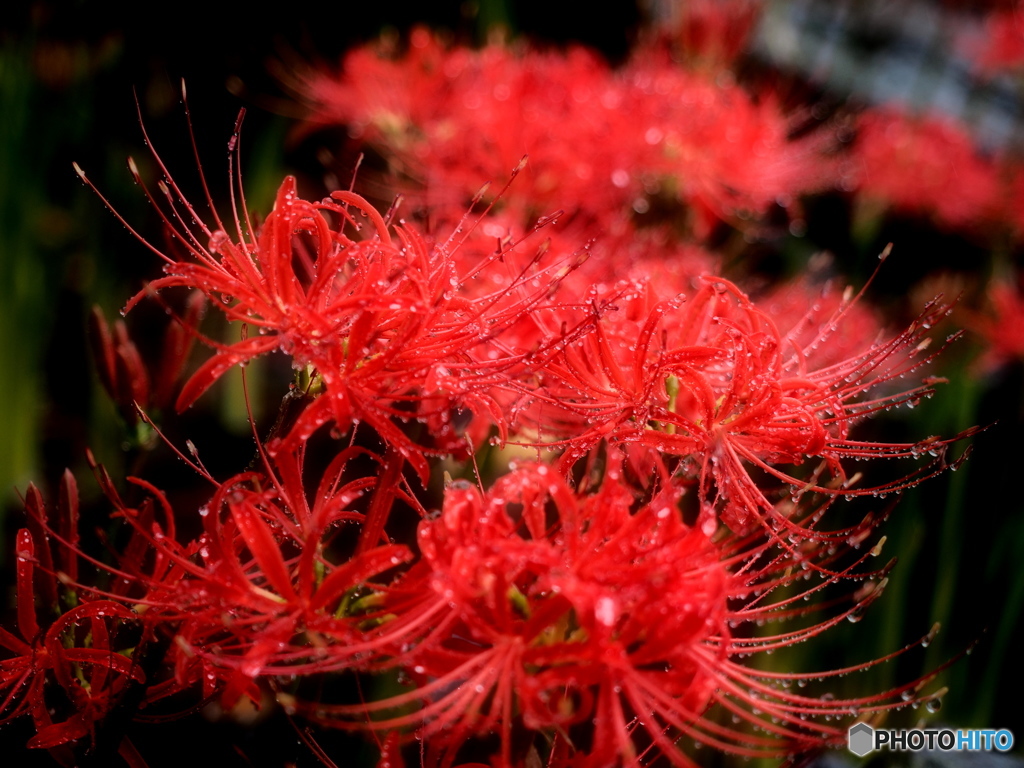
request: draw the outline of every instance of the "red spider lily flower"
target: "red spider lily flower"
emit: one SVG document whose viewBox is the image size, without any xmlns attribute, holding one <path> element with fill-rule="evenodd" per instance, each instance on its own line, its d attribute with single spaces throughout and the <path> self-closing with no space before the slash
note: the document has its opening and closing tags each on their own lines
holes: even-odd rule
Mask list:
<svg viewBox="0 0 1024 768">
<path fill-rule="evenodd" d="M 631 104 L 646 127 L 643 137 L 644 155 L 641 166 L 661 179 L 663 185 L 692 211 L 697 236 L 704 236 L 719 219 L 740 224 L 739 216 L 761 216 L 774 204 L 789 208 L 799 195 L 834 187 L 838 179 L 838 167 L 829 154 L 835 144 L 833 136 L 821 131 L 812 131 L 798 139 L 790 138 L 799 121 L 785 113 L 771 93 L 754 97 L 739 86 L 719 83 L 715 79 L 678 69 L 662 56 L 650 55 L 633 61 L 622 75 L 630 81 Z"/>
<path fill-rule="evenodd" d="M 370 541 L 348 557 L 339 560 L 332 544 L 346 524 L 386 518 L 395 496 L 409 498 L 407 489 L 383 468 L 380 476 L 350 477 L 349 463 L 378 458 L 363 449 L 349 448 L 338 454 L 326 469 L 313 496 L 305 492 L 303 472 L 305 445 L 296 452 L 265 457 L 265 472 L 247 472 L 219 484 L 210 502 L 199 510 L 204 531 L 194 542 L 180 543 L 175 536 L 171 506 L 161 491 L 136 477 L 128 480 L 146 491 L 151 500 L 136 508 L 130 507 L 104 482 L 118 513 L 149 546 L 162 569 L 129 574 L 146 590 L 136 603 L 146 607 L 146 620 L 174 627 L 173 662 L 175 676 L 150 694 L 151 700 L 201 682 L 205 697 L 218 691 L 229 708 L 244 694 L 259 702 L 256 680 L 277 675 L 309 674 L 349 667 L 371 657 L 380 644 L 360 631 L 359 598 L 371 593 L 370 580 L 412 558 L 407 547 Z M 352 505 L 372 488 L 373 494 L 367 514 L 353 510 Z M 151 507 L 162 509 L 169 528 L 155 525 Z M 391 466 L 402 467 L 397 454 Z"/>
<path fill-rule="evenodd" d="M 422 27 L 411 34 L 408 48 L 400 57 L 385 44 L 367 46 L 347 54 L 340 75 L 307 72 L 294 87 L 311 105 L 311 124 L 346 124 L 357 138 L 383 151 L 397 177 L 414 180 L 432 210 L 460 210 L 483 180 L 499 178 L 525 153 L 531 157 L 530 167 L 502 202 L 524 221 L 575 200 L 590 220 L 623 210 L 643 190 L 636 176 L 635 126 L 621 86 L 598 55 L 577 46 L 560 53 L 494 44 L 479 51 L 444 44 Z"/>
<path fill-rule="evenodd" d="M 529 153 L 531 169 L 503 203 L 525 221 L 550 207 L 573 205 L 567 212 L 585 219 L 591 227 L 605 229 L 651 209 L 651 197 L 676 198 L 695 210 L 697 235 L 704 236 L 719 219 L 737 221 L 738 214 L 761 214 L 777 202 L 788 206 L 797 195 L 830 186 L 835 181 L 834 164 L 824 155 L 832 140 L 819 132 L 795 141 L 788 138 L 795 125 L 770 98 L 753 99 L 738 86 L 724 86 L 680 68 L 664 56 L 638 60 L 616 73 L 592 53 L 573 47 L 562 54 L 492 45 L 480 51 L 441 46 L 425 30 L 417 30 L 403 56 L 368 47 L 347 55 L 341 75 L 307 74 L 295 89 L 312 103 L 310 122 L 347 124 L 356 137 L 379 150 L 390 161 L 395 175 L 417 181 L 431 209 L 459 207 L 484 179 L 498 177 L 520 154 Z"/>
<path fill-rule="evenodd" d="M 792 530 L 791 522 L 774 517 L 775 506 L 761 485 L 753 480 L 747 467 L 754 467 L 797 489 L 810 482 L 778 467 L 821 458 L 845 495 L 885 494 L 914 484 L 944 467 L 941 458 L 903 479 L 869 489 L 851 489 L 842 462 L 846 458 L 909 457 L 931 452 L 938 455 L 949 441 L 932 438 L 921 443 L 871 443 L 852 440 L 852 426 L 873 413 L 930 396 L 935 379 L 901 391 L 870 395 L 874 391 L 917 370 L 935 355 L 919 355 L 929 344 L 923 337 L 951 308 L 934 301 L 907 330 L 887 340 L 868 344 L 838 362 L 822 361 L 817 352 L 845 321 L 850 301 L 839 303 L 830 319 L 812 334 L 799 322 L 784 336 L 773 321 L 730 282 L 707 277 L 693 297 L 680 296 L 656 305 L 645 318 L 633 319 L 608 311 L 591 331 L 553 355 L 544 370 L 547 380 L 523 420 L 552 438 L 545 446 L 566 445 L 561 464 L 565 471 L 602 440 L 647 446 L 682 460 L 698 476 L 702 499 L 738 532 L 756 524 L 761 514 L 772 516 L 773 523 Z M 810 485 L 819 492 L 836 493 L 836 488 L 816 479 Z"/>
<path fill-rule="evenodd" d="M 991 371 L 1011 361 L 1024 359 L 1024 298 L 1020 290 L 1004 283 L 997 283 L 990 287 L 988 293 L 991 310 L 990 314 L 973 317 L 971 324 L 976 332 L 984 339 L 986 350 L 979 363 L 982 370 Z"/>
<path fill-rule="evenodd" d="M 722 574 L 716 574 L 717 554 L 699 531 L 690 536 L 666 520 L 658 531 L 654 513 L 629 520 L 630 494 L 612 488 L 591 506 L 577 508 L 575 497 L 551 468 L 541 466 L 502 477 L 487 497 L 461 483 L 448 489 L 441 517 L 421 523 L 419 540 L 424 559 L 386 596 L 386 611 L 398 616 L 386 625 L 395 639 L 417 640 L 398 660 L 422 683 L 414 690 L 386 700 L 348 707 L 317 706 L 317 712 L 338 716 L 385 712 L 419 701 L 426 705 L 412 714 L 372 720 L 371 727 L 388 729 L 420 724 L 433 757 L 449 766 L 460 744 L 474 734 L 501 733 L 501 765 L 512 765 L 514 716 L 519 713 L 530 730 L 564 729 L 593 720 L 599 727 L 592 740 L 594 755 L 635 755 L 617 685 L 621 678 L 646 677 L 643 667 L 664 659 L 672 669 L 661 674 L 683 710 L 701 712 L 710 693 L 688 656 L 691 646 L 722 622 L 725 603 Z M 668 593 L 686 601 L 668 618 L 655 596 Z M 544 508 L 549 498 L 558 505 L 559 521 L 548 531 Z M 522 506 L 521 516 L 510 517 L 508 507 Z M 641 638 L 661 625 L 656 638 Z"/>
<path fill-rule="evenodd" d="M 951 119 L 939 116 L 915 117 L 890 108 L 870 110 L 861 116 L 854 151 L 855 170 L 852 182 L 865 200 L 886 206 L 905 214 L 930 216 L 941 226 L 975 232 L 987 223 L 998 220 L 1001 213 L 1002 186 L 998 165 L 979 152 L 963 127 Z"/>
<path fill-rule="evenodd" d="M 623 482 L 618 459 L 612 452 L 603 482 L 595 493 L 573 492 L 550 466 L 538 465 L 520 469 L 500 479 L 486 495 L 462 483 L 448 488 L 441 516 L 421 522 L 419 536 L 423 559 L 384 595 L 385 629 L 396 641 L 395 659 L 418 686 L 406 693 L 357 705 L 306 704 L 288 695 L 281 699 L 288 706 L 329 725 L 380 729 L 415 728 L 427 745 L 427 763 L 454 765 L 460 746 L 473 736 L 500 735 L 496 765 L 519 765 L 530 739 L 523 739 L 522 729 L 549 734 L 567 759 L 552 764 L 604 766 L 615 756 L 625 765 L 639 765 L 661 752 L 674 766 L 694 765 L 674 743 L 683 734 L 745 756 L 789 755 L 842 741 L 846 731 L 814 719 L 848 717 L 852 708 L 864 714 L 905 704 L 900 695 L 920 682 L 875 696 L 837 701 L 792 694 L 759 681 L 738 657 L 803 641 L 860 612 L 881 593 L 881 581 L 863 592 L 850 607 L 800 630 L 757 638 L 734 637 L 733 629 L 743 623 L 805 616 L 822 609 L 798 607 L 825 585 L 849 578 L 883 579 L 885 570 L 864 573 L 859 567 L 871 554 L 850 558 L 813 545 L 798 553 L 780 553 L 763 539 L 708 536 L 680 521 L 677 492 L 661 472 L 666 485 L 646 504 Z M 714 703 L 764 732 L 756 735 L 704 716 Z M 812 586 L 802 579 L 804 563 L 813 563 L 830 576 Z M 768 675 L 773 682 L 802 680 L 802 675 Z M 791 596 L 765 599 L 786 587 L 796 589 Z M 857 527 L 866 538 L 877 521 Z"/>
<path fill-rule="evenodd" d="M 271 450 L 293 450 L 323 424 L 333 421 L 341 433 L 358 423 L 369 424 L 388 445 L 396 448 L 426 479 L 428 447 L 414 443 L 397 424 L 414 416 L 440 430 L 441 454 L 448 445 L 445 415 L 464 409 L 503 428 L 504 419 L 491 391 L 515 384 L 508 370 L 524 359 L 497 340 L 503 331 L 546 302 L 554 287 L 543 273 L 527 272 L 513 277 L 501 288 L 482 296 L 461 290 L 470 277 L 503 257 L 507 242 L 467 273 L 457 273 L 452 257 L 471 225 L 468 213 L 449 240 L 434 245 L 410 226 L 392 226 L 364 198 L 347 191 L 336 191 L 319 203 L 297 197 L 295 178 L 286 177 L 278 192 L 275 208 L 257 229 L 246 212 L 236 218 L 233 237 L 217 217 L 214 230 L 204 225 L 161 164 L 169 182 L 160 184 L 169 214 L 151 197 L 191 259 L 172 257 L 145 243 L 164 260 L 166 276 L 154 281 L 128 303 L 127 310 L 147 294 L 171 287 L 189 287 L 205 295 L 229 320 L 242 323 L 242 340 L 226 346 L 205 338 L 216 351 L 185 384 L 176 402 L 179 410 L 188 407 L 228 369 L 276 349 L 292 356 L 294 366 L 312 373 L 313 389 L 324 392 L 301 414 L 287 436 L 271 445 Z M 171 218 L 180 207 L 191 212 L 197 230 L 181 229 Z M 359 219 L 367 219 L 373 234 L 362 239 L 346 233 L 362 229 Z"/>
<path fill-rule="evenodd" d="M 142 684 L 146 677 L 129 653 L 137 638 L 136 631 L 122 632 L 124 623 L 138 626 L 138 616 L 120 603 L 69 588 L 78 574 L 77 556 L 69 549 L 58 547 L 51 553 L 44 502 L 36 487 L 29 486 L 25 502 L 31 525 L 16 534 L 17 635 L 0 627 L 0 647 L 10 655 L 0 661 L 0 725 L 28 713 L 38 730 L 27 746 L 48 749 L 57 760 L 66 765 L 74 764 L 74 747 L 84 739 L 94 742 L 97 728 L 133 683 Z M 60 502 L 62 541 L 77 541 L 77 490 L 70 474 L 65 474 Z"/>
</svg>

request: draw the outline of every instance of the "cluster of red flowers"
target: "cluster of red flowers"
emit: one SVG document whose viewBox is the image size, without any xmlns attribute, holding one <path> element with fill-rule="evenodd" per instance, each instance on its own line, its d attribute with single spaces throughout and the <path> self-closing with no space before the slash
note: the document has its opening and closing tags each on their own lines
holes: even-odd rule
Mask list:
<svg viewBox="0 0 1024 768">
<path fill-rule="evenodd" d="M 758 100 L 738 85 L 722 82 L 712 74 L 675 67 L 666 55 L 648 50 L 614 73 L 590 51 L 544 52 L 493 45 L 478 51 L 446 46 L 425 29 L 413 32 L 407 50 L 400 54 L 384 45 L 356 49 L 346 57 L 340 77 L 311 72 L 295 86 L 316 105 L 313 122 L 347 124 L 353 137 L 384 152 L 394 174 L 427 191 L 430 208 L 461 207 L 484 179 L 500 178 L 527 152 L 531 166 L 505 198 L 504 205 L 521 215 L 561 208 L 611 232 L 616 221 L 667 204 L 681 212 L 699 234 L 706 234 L 716 221 L 764 213 L 773 204 L 789 205 L 797 196 L 831 183 L 827 154 L 831 140 L 823 133 L 791 138 L 799 123 L 767 95 Z"/>
<path fill-rule="evenodd" d="M 881 201 L 901 212 L 920 213 L 933 216 L 938 223 L 950 229 L 979 227 L 1017 214 L 1014 209 L 1000 210 L 1009 196 L 1004 194 L 996 165 L 979 154 L 969 137 L 954 120 L 939 117 L 915 119 L 894 110 L 878 110 L 864 116 L 857 139 L 859 165 L 857 169 L 858 189 L 867 199 Z M 957 194 L 949 195 L 950 188 L 956 188 Z"/>
<path fill-rule="evenodd" d="M 123 526 L 108 559 L 92 558 L 78 539 L 76 485 L 68 475 L 54 516 L 33 487 L 25 495 L 30 525 L 17 535 L 17 633 L 0 629 L 0 722 L 30 714 L 39 730 L 29 746 L 48 748 L 64 765 L 110 741 L 131 765 L 145 764 L 117 723 L 172 698 L 234 706 L 246 698 L 330 728 L 386 732 L 383 763 L 398 764 L 402 746 L 421 739 L 426 764 L 453 765 L 484 753 L 493 765 L 691 764 L 693 742 L 744 756 L 786 756 L 843 743 L 851 721 L 942 696 L 916 678 L 887 691 L 840 699 L 790 688 L 872 666 L 786 672 L 758 670 L 748 657 L 801 643 L 864 611 L 883 591 L 889 566 L 874 567 L 887 504 L 853 524 L 833 510 L 839 497 L 885 496 L 945 469 L 948 438 L 889 444 L 859 438 L 855 427 L 873 414 L 928 397 L 937 379 L 901 384 L 931 361 L 928 332 L 950 309 L 937 299 L 905 330 L 886 333 L 852 293 L 802 283 L 756 300 L 715 271 L 715 260 L 663 219 L 644 229 L 636 219 L 662 197 L 696 216 L 689 234 L 706 234 L 718 220 L 765 212 L 828 180 L 821 137 L 794 138 L 778 105 L 650 56 L 613 73 L 586 50 L 550 55 L 492 45 L 481 52 L 446 46 L 420 29 L 403 57 L 364 48 L 348 57 L 343 78 L 321 77 L 307 85 L 326 112 L 387 158 L 398 185 L 448 228 L 440 238 L 344 189 L 312 202 L 286 177 L 271 212 L 258 223 L 241 201 L 232 220 L 205 224 L 154 153 L 164 178 L 152 199 L 182 250 L 158 253 L 165 272 L 127 304 L 185 289 L 191 298 L 166 343 L 155 389 L 123 326 L 94 322 L 102 380 L 129 420 L 168 403 L 194 337 L 213 351 L 176 394 L 179 411 L 193 404 L 228 370 L 271 352 L 289 357 L 297 380 L 270 435 L 254 422 L 259 455 L 245 472 L 220 480 L 182 454 L 213 489 L 200 509 L 175 509 L 165 492 L 137 477 L 122 491 L 99 465 L 95 475 Z M 397 679 L 401 692 L 334 702 L 308 682 L 337 674 Z M 897 478 L 866 487 L 847 463 L 874 457 L 916 462 Z M 198 331 L 204 302 L 237 329 L 237 340 L 225 344 Z M 334 457 L 307 467 L 320 428 L 332 432 Z M 512 182 L 496 196 L 471 192 L 514 168 Z M 541 215 L 558 204 L 573 224 L 559 231 Z M 401 521 L 418 515 L 414 535 Z"/>
</svg>

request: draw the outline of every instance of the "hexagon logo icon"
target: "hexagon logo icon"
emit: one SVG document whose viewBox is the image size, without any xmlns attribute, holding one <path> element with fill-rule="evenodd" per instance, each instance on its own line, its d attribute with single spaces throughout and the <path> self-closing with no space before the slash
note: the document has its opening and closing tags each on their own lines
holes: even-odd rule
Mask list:
<svg viewBox="0 0 1024 768">
<path fill-rule="evenodd" d="M 874 729 L 865 723 L 857 723 L 850 728 L 848 732 L 848 750 L 859 757 L 863 757 L 873 750 L 874 734 Z"/>
</svg>

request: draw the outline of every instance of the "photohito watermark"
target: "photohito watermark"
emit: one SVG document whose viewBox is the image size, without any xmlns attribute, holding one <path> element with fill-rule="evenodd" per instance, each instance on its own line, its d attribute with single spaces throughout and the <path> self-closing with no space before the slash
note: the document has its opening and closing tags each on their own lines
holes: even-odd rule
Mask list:
<svg viewBox="0 0 1024 768">
<path fill-rule="evenodd" d="M 874 750 L 907 751 L 934 750 L 951 751 L 995 751 L 1005 752 L 1013 748 L 1014 738 L 1012 732 L 1006 729 L 979 729 L 963 730 L 941 729 L 917 729 L 897 730 L 875 729 L 865 723 L 857 723 L 848 730 L 848 750 L 861 758 Z"/>
</svg>

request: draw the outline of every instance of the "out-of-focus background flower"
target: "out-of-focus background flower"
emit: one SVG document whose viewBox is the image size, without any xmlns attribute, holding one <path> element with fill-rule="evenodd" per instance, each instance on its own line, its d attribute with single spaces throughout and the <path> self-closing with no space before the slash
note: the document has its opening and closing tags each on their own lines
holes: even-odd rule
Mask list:
<svg viewBox="0 0 1024 768">
<path fill-rule="evenodd" d="M 993 425 L 974 440 L 974 455 L 964 467 L 874 506 L 890 513 L 885 551 L 900 557 L 886 593 L 864 617 L 811 648 L 790 648 L 779 666 L 803 671 L 837 668 L 883 655 L 925 634 L 935 621 L 944 627 L 925 654 L 910 655 L 858 676 L 857 690 L 878 690 L 915 676 L 972 646 L 974 650 L 941 676 L 950 689 L 933 720 L 963 727 L 1007 727 L 1024 739 L 1024 660 L 1019 649 L 1024 601 L 1024 488 L 1021 484 L 1024 416 L 1024 169 L 1024 12 L 1013 3 L 914 1 L 753 0 L 712 4 L 742 47 L 679 65 L 723 68 L 717 76 L 802 111 L 811 128 L 832 131 L 842 155 L 856 158 L 781 227 L 720 235 L 730 250 L 729 277 L 757 286 L 824 269 L 859 287 L 870 277 L 887 242 L 895 248 L 866 298 L 894 326 L 907 322 L 934 293 L 963 294 L 954 323 L 969 330 L 930 373 L 950 379 L 932 400 L 875 421 L 868 428 L 893 440 L 952 434 L 973 424 Z M 246 108 L 242 140 L 243 175 L 249 208 L 266 211 L 283 173 L 295 173 L 310 199 L 323 195 L 324 176 L 352 163 L 329 155 L 345 146 L 345 131 L 297 132 L 304 110 L 282 84 L 282 73 L 312 62 L 335 68 L 346 49 L 387 35 L 404 36 L 415 23 L 446 30 L 460 43 L 481 44 L 502 34 L 544 44 L 582 43 L 618 64 L 651 28 L 672 29 L 688 4 L 654 0 L 577 13 L 540 0 L 469 0 L 463 3 L 320 4 L 262 12 L 251 5 L 224 11 L 194 1 L 163 5 L 34 2 L 4 11 L 0 27 L 0 497 L 4 520 L 0 562 L 9 574 L 11 539 L 21 514 L 15 490 L 31 481 L 52 489 L 66 466 L 82 472 L 88 447 L 118 476 L 139 471 L 137 443 L 153 436 L 129 430 L 103 393 L 89 357 L 86 320 L 94 303 L 110 318 L 160 265 L 76 178 L 75 160 L 133 226 L 159 243 L 160 222 L 132 181 L 123 160 L 133 154 L 147 174 L 154 166 L 141 138 L 136 100 L 155 147 L 194 200 L 200 189 L 180 96 L 180 81 L 186 80 L 198 154 L 218 200 L 226 199 L 227 146 L 239 109 Z M 236 471 L 231 462 L 250 441 L 239 380 L 230 380 L 208 404 L 175 423 L 173 438 L 194 440 L 215 476 Z M 312 760 L 300 747 L 270 752 L 254 733 L 235 723 L 217 755 L 231 765 L 262 765 L 260 754 Z M 142 306 L 127 321 L 138 338 L 158 338 L 166 321 L 158 306 Z M 147 469 L 162 487 L 193 484 L 186 471 L 157 453 Z M 0 745 L 21 741 L 0 730 Z"/>
</svg>

